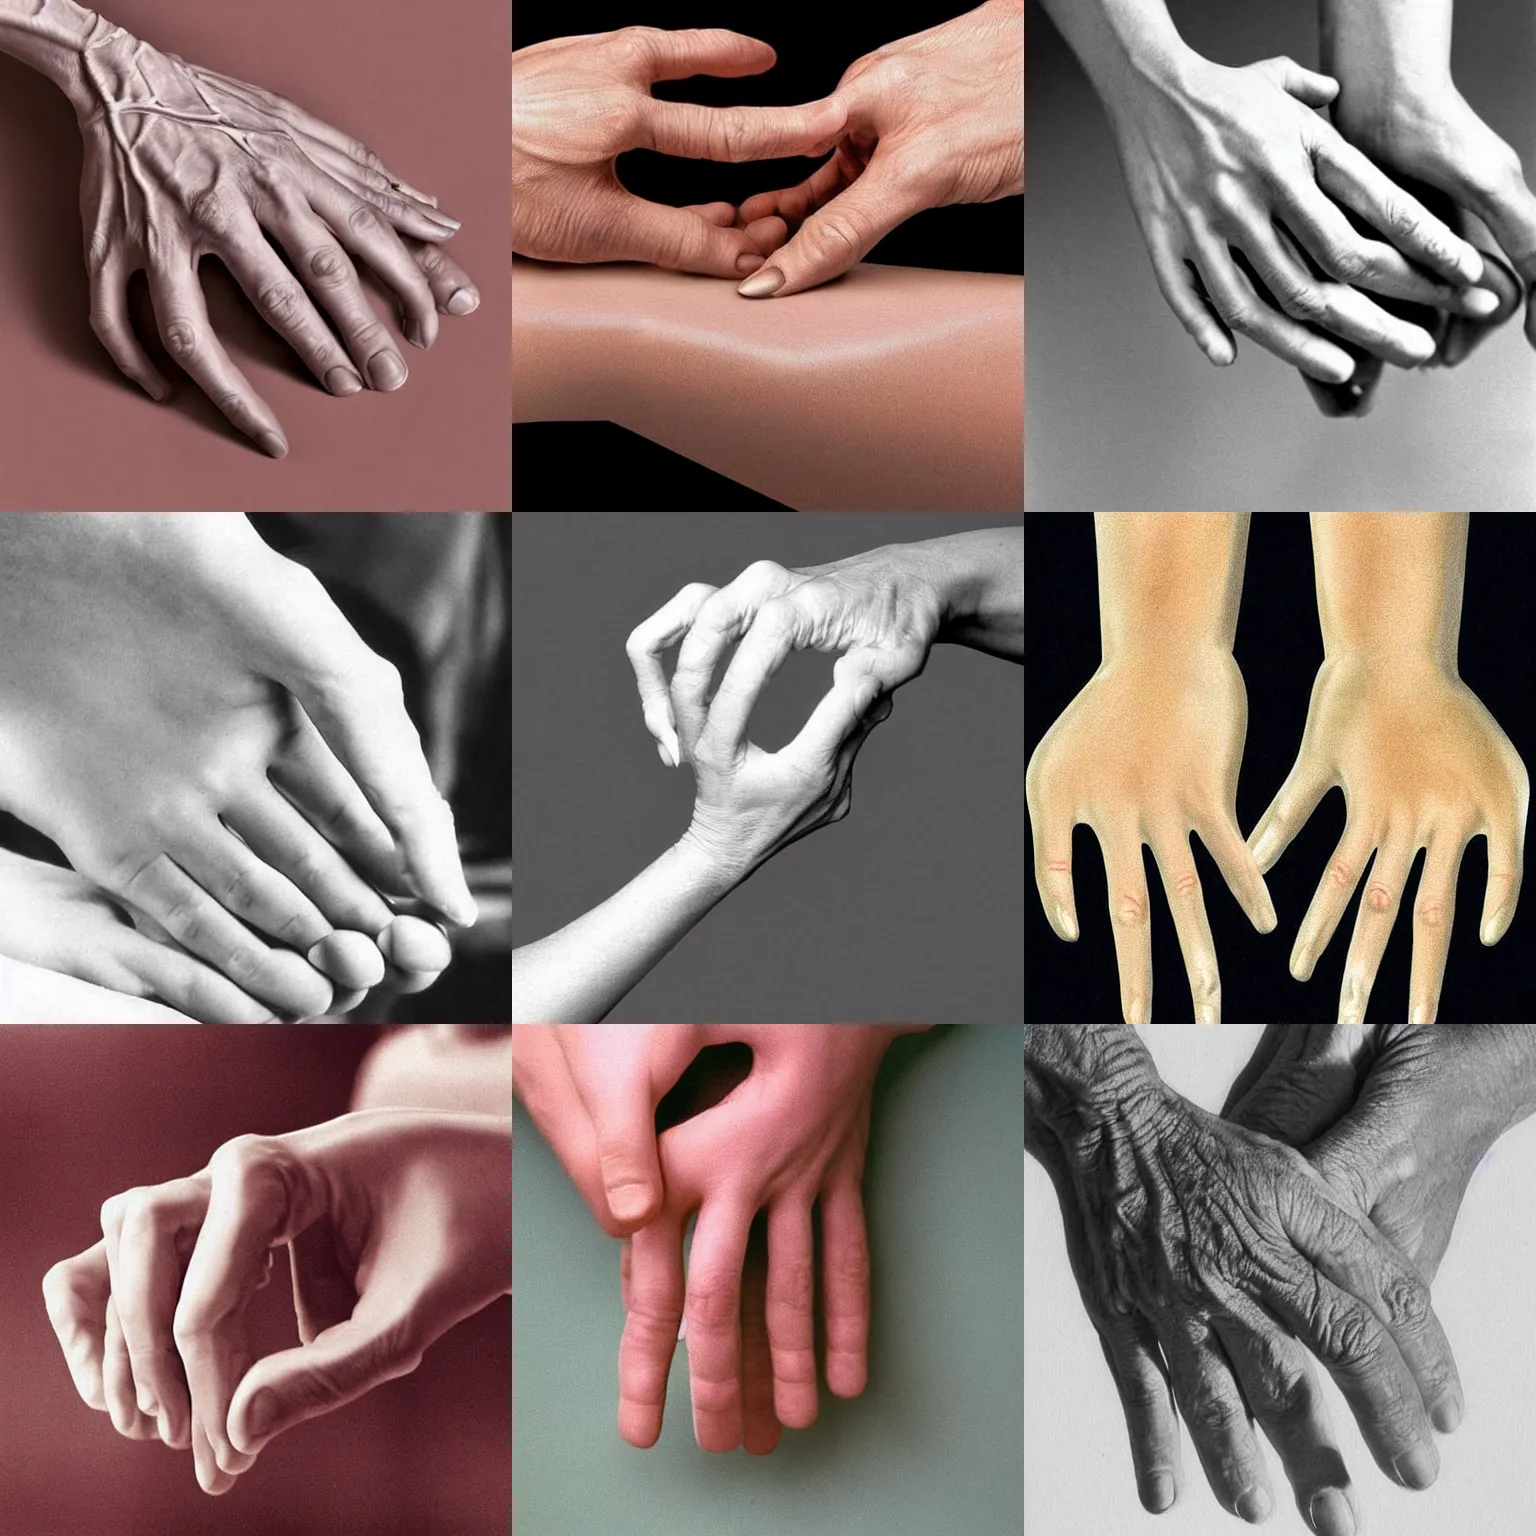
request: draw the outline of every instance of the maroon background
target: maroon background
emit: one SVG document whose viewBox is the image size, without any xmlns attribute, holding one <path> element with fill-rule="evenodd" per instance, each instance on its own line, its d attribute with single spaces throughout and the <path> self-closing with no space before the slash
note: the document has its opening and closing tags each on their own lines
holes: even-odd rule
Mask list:
<svg viewBox="0 0 1536 1536">
<path fill-rule="evenodd" d="M 189 1453 L 125 1439 L 78 1398 L 46 1317 L 39 1285 L 48 1266 L 96 1240 L 100 1204 L 115 1192 L 197 1171 L 220 1142 L 244 1131 L 280 1133 L 345 1111 L 355 1066 L 379 1032 L 366 1027 L 19 1027 L 0 1028 L 0 1533 L 11 1536 L 505 1536 L 510 1510 L 510 1307 L 499 1302 L 453 1330 L 428 1351 L 418 1371 L 278 1438 L 231 1492 L 216 1500 L 199 1491 Z M 290 1294 L 283 1265 L 253 1310 L 257 1347 L 267 1352 L 295 1341 Z"/>
<path fill-rule="evenodd" d="M 480 310 L 465 320 L 443 315 L 439 340 L 428 354 L 400 344 L 412 377 L 399 392 L 332 399 L 256 314 L 221 267 L 208 260 L 201 269 L 214 324 L 229 353 L 277 413 L 290 440 L 289 458 L 273 462 L 244 440 L 190 381 L 164 363 L 177 388 L 170 404 L 158 406 L 120 375 L 90 330 L 79 211 L 81 141 L 70 106 L 48 80 L 0 55 L 0 509 L 504 509 L 510 502 L 507 242 L 509 225 L 509 12 L 504 0 L 454 0 L 450 6 L 392 0 L 269 0 L 242 5 L 194 0 L 108 0 L 105 15 L 160 48 L 274 91 L 368 143 L 400 177 L 432 193 L 464 226 L 449 247 L 483 295 Z M 153 356 L 164 359 L 141 291 L 137 326 Z"/>
</svg>

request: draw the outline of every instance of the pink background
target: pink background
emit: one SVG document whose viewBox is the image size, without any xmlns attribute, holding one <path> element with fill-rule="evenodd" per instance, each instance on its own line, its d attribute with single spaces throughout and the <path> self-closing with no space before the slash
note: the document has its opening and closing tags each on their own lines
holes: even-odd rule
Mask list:
<svg viewBox="0 0 1536 1536">
<path fill-rule="evenodd" d="M 412 376 L 400 392 L 329 397 L 217 264 L 205 261 L 201 272 L 213 322 L 227 350 L 276 412 L 290 440 L 290 455 L 272 462 L 235 432 L 199 390 L 164 360 L 143 293 L 135 310 L 138 332 L 176 386 L 172 402 L 158 407 L 119 373 L 90 330 L 79 210 L 80 140 L 72 109 L 48 80 L 0 55 L 0 509 L 499 510 L 510 503 L 507 233 L 509 226 L 509 12 L 504 0 L 456 0 L 450 5 L 392 0 L 267 0 L 243 5 L 202 0 L 107 0 L 103 14 L 156 46 L 279 93 L 366 142 L 405 180 L 432 193 L 464 226 L 448 248 L 482 293 L 481 307 L 470 318 L 441 317 L 440 339 L 428 354 L 400 343 Z"/>
</svg>

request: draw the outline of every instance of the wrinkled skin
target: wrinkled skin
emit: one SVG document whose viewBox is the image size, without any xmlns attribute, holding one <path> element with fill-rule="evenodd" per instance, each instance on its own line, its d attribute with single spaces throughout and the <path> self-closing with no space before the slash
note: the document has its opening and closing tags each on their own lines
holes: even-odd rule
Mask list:
<svg viewBox="0 0 1536 1536">
<path fill-rule="evenodd" d="M 1248 1412 L 1274 1443 L 1310 1527 L 1330 1536 L 1358 1523 L 1356 1500 L 1302 1344 L 1318 1356 L 1344 1394 L 1381 1469 L 1403 1487 L 1424 1488 L 1434 1481 L 1439 1463 L 1429 1424 L 1452 1429 L 1461 1417 L 1461 1391 L 1455 1365 L 1419 1274 L 1367 1221 L 1348 1211 L 1295 1151 L 1207 1115 L 1164 1087 L 1148 1067 L 1101 1096 L 1064 1095 L 1036 1076 L 1026 1143 L 1053 1174 L 1076 1275 L 1124 1404 L 1141 1499 L 1155 1513 L 1175 1501 L 1180 1476 L 1175 1405 L 1188 1426 L 1210 1485 L 1225 1510 L 1257 1522 L 1274 1506 Z"/>
<path fill-rule="evenodd" d="M 338 396 L 403 386 L 409 369 L 358 280 L 354 259 L 366 263 L 398 300 L 406 339 L 425 349 L 437 339 L 438 313 L 467 314 L 479 303 L 468 276 L 437 249 L 459 226 L 391 174 L 370 150 L 280 97 L 160 52 L 118 28 L 101 23 L 84 54 L 83 90 L 93 106 L 80 112 L 85 162 L 81 196 L 93 329 L 121 370 L 160 402 L 171 389 L 134 335 L 127 304 L 128 279 L 140 268 L 147 274 L 161 340 L 173 358 L 237 428 L 275 458 L 289 449 L 275 414 L 227 354 L 211 326 L 196 270 L 203 255 L 217 255 L 270 326 L 286 339 L 324 388 Z M 267 242 L 269 234 L 287 257 L 292 271 Z"/>
<path fill-rule="evenodd" d="M 1468 289 L 1482 274 L 1482 261 L 1475 249 L 1391 180 L 1314 111 L 1337 96 L 1337 82 L 1280 57 L 1234 70 L 1187 53 L 1169 79 L 1133 78 L 1122 98 L 1107 103 L 1128 190 L 1164 298 L 1209 360 L 1220 367 L 1236 358 L 1233 332 L 1242 334 L 1311 377 L 1338 385 L 1352 377 L 1355 358 L 1328 335 L 1349 341 L 1369 354 L 1406 367 L 1425 362 L 1435 352 L 1434 338 L 1421 327 L 1403 322 L 1369 298 L 1374 293 L 1458 312 L 1486 314 L 1496 302 L 1491 294 L 1469 299 Z M 1345 213 L 1353 213 L 1382 238 L 1361 235 Z"/>
<path fill-rule="evenodd" d="M 1248 840 L 1261 869 L 1270 869 L 1332 786 L 1343 787 L 1348 811 L 1347 825 L 1298 931 L 1289 966 L 1294 977 L 1305 982 L 1326 948 L 1374 850 L 1375 857 L 1346 960 L 1339 1006 L 1340 1023 L 1362 1023 L 1380 959 L 1404 897 L 1407 879 L 1418 848 L 1428 849 L 1414 907 L 1412 965 L 1407 1013 L 1414 1023 L 1434 1022 L 1442 984 L 1462 853 L 1473 836 L 1487 836 L 1489 871 L 1480 930 L 1483 944 L 1497 943 L 1512 921 L 1519 895 L 1530 780 L 1514 745 L 1480 701 L 1454 673 L 1429 664 L 1383 663 L 1352 655 L 1326 659 L 1314 683 L 1304 735 L 1295 765 Z"/>
<path fill-rule="evenodd" d="M 1188 835 L 1197 833 L 1256 929 L 1269 933 L 1277 922 L 1267 889 L 1236 824 L 1236 786 L 1246 728 L 1246 696 L 1241 674 L 1229 650 L 1201 644 L 1182 651 L 1149 648 L 1102 665 L 1041 740 L 1027 768 L 1026 793 L 1034 835 L 1035 875 L 1041 899 L 1056 935 L 1071 943 L 1079 932 L 1071 875 L 1071 828 L 1081 822 L 1093 828 L 1103 851 L 1119 972 L 1122 1016 L 1129 1024 L 1150 1022 L 1152 994 L 1150 906 L 1140 847 L 1150 844 L 1161 872 L 1188 971 L 1196 1021 L 1220 1022 L 1220 972 Z"/>
<path fill-rule="evenodd" d="M 1017 0 L 992 0 L 931 29 L 889 43 L 852 62 L 834 92 L 847 106 L 847 127 L 834 156 L 801 185 L 754 195 L 741 205 L 735 222 L 751 236 L 788 228 L 794 232 L 745 292 L 749 296 L 785 296 L 825 283 L 847 271 L 898 225 L 923 210 L 962 203 L 985 203 L 1024 192 L 1022 4 Z"/>
<path fill-rule="evenodd" d="M 638 148 L 694 158 L 739 161 L 824 153 L 845 125 L 845 106 L 833 97 L 795 107 L 713 109 L 690 103 L 657 100 L 650 95 L 651 83 L 705 74 L 729 78 L 764 73 L 777 58 L 768 44 L 722 29 L 663 30 L 628 26 L 617 31 L 551 40 L 512 52 L 512 137 L 513 251 L 522 256 L 561 262 L 641 261 L 678 270 L 736 279 L 760 265 L 763 252 L 783 238 L 782 223 L 749 233 L 731 227 L 735 210 L 727 203 L 671 208 L 639 198 L 621 186 L 614 163 L 622 152 Z"/>
<path fill-rule="evenodd" d="M 208 1494 L 226 1493 L 272 1438 L 304 1420 L 327 1413 L 416 1368 L 425 1350 L 448 1329 L 510 1291 L 510 1122 L 506 1117 L 379 1110 L 346 1115 L 284 1136 L 241 1136 L 221 1146 L 204 1169 L 188 1178 L 128 1190 L 101 1207 L 102 1241 L 49 1269 L 43 1297 L 77 1390 L 89 1406 L 109 1413 L 120 1434 L 193 1451 L 198 1482 Z M 288 1248 L 300 1345 L 255 1360 L 246 1329 L 246 1311 L 280 1247 Z"/>
</svg>

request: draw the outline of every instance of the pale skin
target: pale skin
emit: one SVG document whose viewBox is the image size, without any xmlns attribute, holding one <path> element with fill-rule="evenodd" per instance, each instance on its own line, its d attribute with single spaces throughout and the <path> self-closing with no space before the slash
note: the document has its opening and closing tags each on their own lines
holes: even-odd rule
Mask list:
<svg viewBox="0 0 1536 1536">
<path fill-rule="evenodd" d="M 473 282 L 439 247 L 460 227 L 431 198 L 400 181 L 369 148 L 279 96 L 160 51 L 70 0 L 0 0 L 0 48 L 42 73 L 62 89 L 76 110 L 84 143 L 82 207 L 93 329 L 121 371 L 158 402 L 169 398 L 170 386 L 139 342 L 128 314 L 127 289 L 134 271 L 146 271 L 162 342 L 178 365 L 242 433 L 275 459 L 286 455 L 289 444 L 277 417 L 226 352 L 212 328 L 197 275 L 201 257 L 214 254 L 228 267 L 262 317 L 287 340 L 323 387 L 335 396 L 402 387 L 410 370 L 359 281 L 355 262 L 364 262 L 394 295 L 405 339 L 425 350 L 436 340 L 439 314 L 468 315 L 480 302 Z M 267 243 L 269 235 L 293 264 L 290 270 Z"/>
<path fill-rule="evenodd" d="M 1241 334 L 1323 383 L 1342 384 L 1355 374 L 1355 355 L 1328 338 L 1335 335 L 1374 357 L 1411 367 L 1433 356 L 1436 340 L 1424 328 L 1399 320 L 1371 299 L 1372 292 L 1484 319 L 1499 307 L 1498 295 L 1478 287 L 1484 263 L 1476 249 L 1398 185 L 1314 111 L 1339 95 L 1339 82 L 1280 57 L 1235 70 L 1204 59 L 1183 43 L 1162 0 L 1046 0 L 1047 9 L 1084 66 L 1109 116 L 1130 197 L 1164 298 L 1209 361 L 1223 367 L 1236 359 L 1235 335 Z M 1232 253 L 1238 252 L 1257 273 L 1269 296 L 1253 283 Z M 1372 233 L 1361 234 L 1346 215 L 1362 220 Z"/>
<path fill-rule="evenodd" d="M 1247 720 L 1245 686 L 1232 654 L 1248 529 L 1248 513 L 1097 513 L 1096 517 L 1102 660 L 1097 672 L 1041 740 L 1026 771 L 1026 792 L 1034 839 L 1035 879 L 1046 914 L 1057 937 L 1073 943 L 1080 932 L 1072 880 L 1072 828 L 1081 822 L 1093 829 L 1103 851 L 1123 1017 L 1128 1024 L 1150 1022 L 1152 997 L 1150 906 L 1141 848 L 1152 847 L 1187 968 L 1196 1022 L 1221 1021 L 1221 976 L 1189 835 L 1197 834 L 1255 928 L 1269 933 L 1277 921 L 1267 887 L 1236 823 L 1236 789 Z"/>
<path fill-rule="evenodd" d="M 513 259 L 513 420 L 611 420 L 801 510 L 1019 510 L 1023 497 L 1024 417 L 1024 281 L 1018 277 L 858 264 L 833 288 L 805 293 L 797 304 L 740 305 L 731 288 L 641 266 L 559 267 Z M 717 216 L 729 222 L 730 206 L 720 204 Z"/>
<path fill-rule="evenodd" d="M 510 1292 L 511 1120 L 506 1116 L 380 1109 L 356 1112 L 283 1136 L 241 1136 L 221 1146 L 201 1172 L 114 1195 L 101 1207 L 101 1241 L 48 1270 L 42 1295 L 77 1391 L 125 1436 L 192 1450 L 198 1484 L 209 1494 L 225 1494 L 275 1436 L 308 1418 L 333 1411 L 418 1366 L 425 1350 L 453 1325 Z M 300 1344 L 257 1359 L 247 1335 L 246 1312 L 283 1248 L 290 1262 Z"/>
<path fill-rule="evenodd" d="M 1270 869 L 1328 791 L 1338 785 L 1346 795 L 1347 825 L 1297 933 L 1289 967 L 1297 980 L 1308 980 L 1370 863 L 1344 968 L 1339 1005 L 1339 1023 L 1363 1022 L 1382 953 L 1406 896 L 1407 875 L 1420 847 L 1427 852 L 1413 907 L 1413 955 L 1406 1012 L 1413 1023 L 1434 1022 L 1442 986 L 1461 856 L 1472 837 L 1487 837 L 1488 873 L 1479 932 L 1485 946 L 1499 942 L 1513 918 L 1519 896 L 1529 789 L 1527 769 L 1502 729 L 1459 676 L 1456 663 L 1469 517 L 1455 513 L 1313 513 L 1312 522 L 1318 601 L 1325 650 L 1296 763 L 1248 840 L 1259 868 Z"/>
</svg>

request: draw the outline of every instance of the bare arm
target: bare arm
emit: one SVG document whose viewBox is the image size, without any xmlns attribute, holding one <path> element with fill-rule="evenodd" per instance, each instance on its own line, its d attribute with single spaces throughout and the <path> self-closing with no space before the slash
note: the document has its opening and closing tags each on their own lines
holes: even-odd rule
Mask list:
<svg viewBox="0 0 1536 1536">
<path fill-rule="evenodd" d="M 1012 276 L 859 265 L 837 283 L 789 304 L 742 305 L 729 285 L 653 268 L 612 265 L 561 267 L 513 259 L 513 420 L 610 419 L 796 508 L 1017 510 L 1023 503 L 1023 280 Z"/>
</svg>

